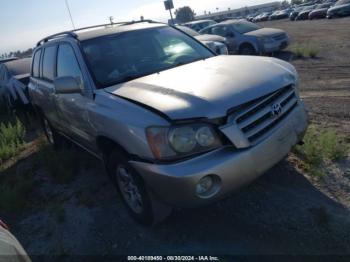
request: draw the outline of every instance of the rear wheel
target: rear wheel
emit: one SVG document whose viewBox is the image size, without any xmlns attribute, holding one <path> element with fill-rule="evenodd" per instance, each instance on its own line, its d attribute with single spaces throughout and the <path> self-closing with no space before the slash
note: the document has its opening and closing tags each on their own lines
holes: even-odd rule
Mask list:
<svg viewBox="0 0 350 262">
<path fill-rule="evenodd" d="M 248 44 L 246 44 L 242 45 L 239 49 L 239 54 L 242 55 L 256 55 L 256 53 L 255 49 L 252 45 Z"/>
</svg>

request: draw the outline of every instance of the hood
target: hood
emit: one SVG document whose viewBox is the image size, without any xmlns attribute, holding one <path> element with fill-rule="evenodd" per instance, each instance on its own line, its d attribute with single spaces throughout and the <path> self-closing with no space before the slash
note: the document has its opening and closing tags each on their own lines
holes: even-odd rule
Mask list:
<svg viewBox="0 0 350 262">
<path fill-rule="evenodd" d="M 194 37 L 199 41 L 212 41 L 221 42 L 225 42 L 226 40 L 225 38 L 218 35 L 202 34 L 204 35 L 199 35 Z"/>
<path fill-rule="evenodd" d="M 106 88 L 105 91 L 110 93 L 127 99 L 154 109 L 174 120 L 194 118 L 216 118 L 225 116 L 229 109 L 276 90 L 287 85 L 295 82 L 296 72 L 292 65 L 279 59 L 263 57 L 245 56 L 216 56 L 211 58 L 188 64 L 150 75 L 127 82 Z"/>
<path fill-rule="evenodd" d="M 247 35 L 248 35 L 260 37 L 267 36 L 271 36 L 283 33 L 285 33 L 286 32 L 280 29 L 270 28 L 262 28 L 257 30 L 255 30 L 244 34 Z"/>
</svg>

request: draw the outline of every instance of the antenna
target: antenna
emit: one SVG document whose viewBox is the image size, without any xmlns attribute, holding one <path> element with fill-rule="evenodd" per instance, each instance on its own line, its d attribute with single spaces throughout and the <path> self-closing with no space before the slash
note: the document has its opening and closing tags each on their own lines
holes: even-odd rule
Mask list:
<svg viewBox="0 0 350 262">
<path fill-rule="evenodd" d="M 68 0 L 65 0 L 65 2 L 70 18 L 72 24 L 73 28 L 74 30 L 75 28 L 75 27 L 71 13 L 68 2 Z"/>
<path fill-rule="evenodd" d="M 113 22 L 114 18 L 115 17 L 111 16 L 109 18 L 111 25 L 113 25 Z"/>
</svg>

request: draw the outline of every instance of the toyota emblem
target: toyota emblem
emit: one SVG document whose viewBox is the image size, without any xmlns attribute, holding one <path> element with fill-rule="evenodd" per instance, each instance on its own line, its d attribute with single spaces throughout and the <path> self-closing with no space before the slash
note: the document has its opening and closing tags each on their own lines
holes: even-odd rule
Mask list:
<svg viewBox="0 0 350 262">
<path fill-rule="evenodd" d="M 273 104 L 271 108 L 271 117 L 278 117 L 282 112 L 282 107 L 279 103 L 277 104 Z"/>
</svg>

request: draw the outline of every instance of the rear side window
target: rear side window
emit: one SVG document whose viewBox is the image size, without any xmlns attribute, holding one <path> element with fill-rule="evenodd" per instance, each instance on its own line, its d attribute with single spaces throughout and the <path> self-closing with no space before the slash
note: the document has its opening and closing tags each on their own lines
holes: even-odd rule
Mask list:
<svg viewBox="0 0 350 262">
<path fill-rule="evenodd" d="M 42 73 L 43 71 L 43 78 L 48 80 L 53 81 L 55 76 L 54 70 L 56 51 L 56 46 L 51 46 L 46 48 L 45 47 L 43 59 L 43 65 L 42 63 L 43 68 Z"/>
<path fill-rule="evenodd" d="M 34 55 L 32 69 L 32 76 L 35 77 L 39 77 L 39 66 L 41 51 L 42 53 L 41 49 L 37 51 Z"/>
<path fill-rule="evenodd" d="M 57 77 L 69 76 L 76 77 L 81 77 L 81 71 L 72 47 L 68 44 L 63 44 L 59 46 L 57 60 Z"/>
</svg>

